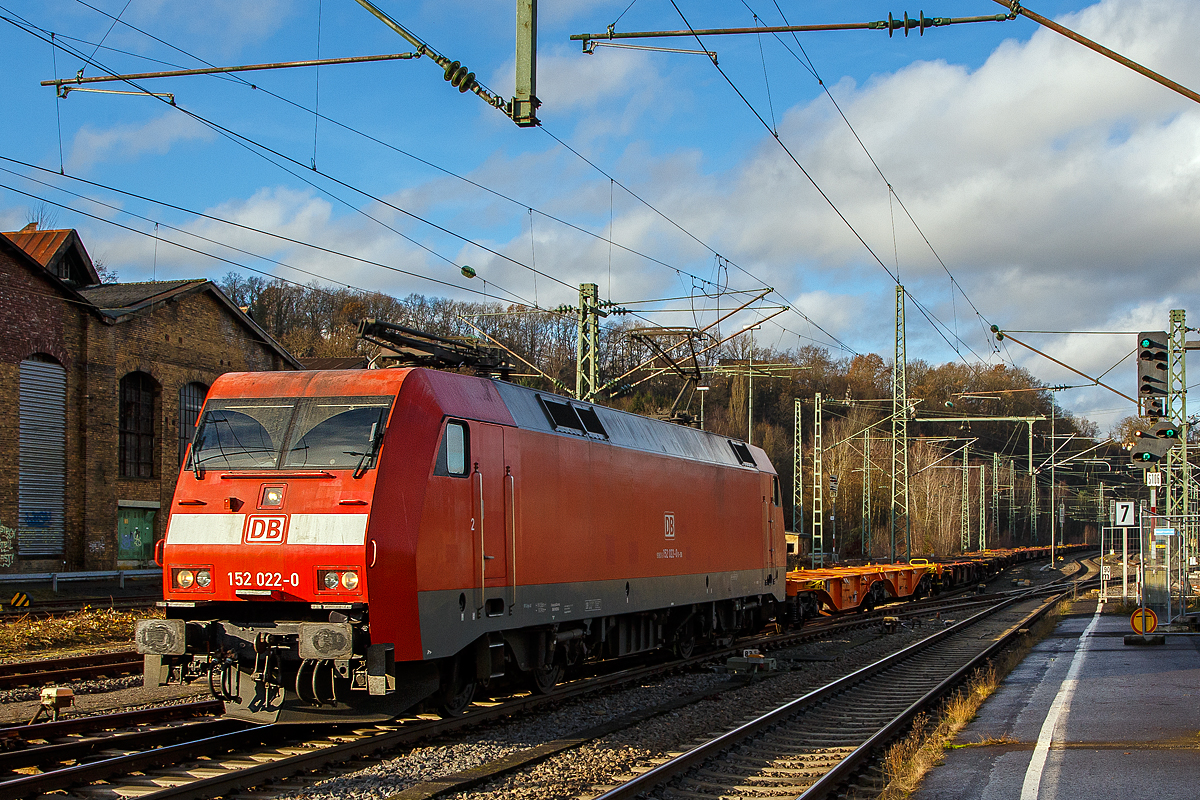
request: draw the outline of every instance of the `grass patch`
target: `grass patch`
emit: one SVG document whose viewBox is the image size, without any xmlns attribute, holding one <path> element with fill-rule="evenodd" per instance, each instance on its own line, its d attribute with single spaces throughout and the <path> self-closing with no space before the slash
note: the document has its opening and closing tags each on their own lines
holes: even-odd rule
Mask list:
<svg viewBox="0 0 1200 800">
<path fill-rule="evenodd" d="M 918 787 L 929 770 L 941 763 L 945 750 L 960 747 L 1019 743 L 1007 736 L 996 738 L 990 737 L 979 742 L 952 744 L 953 740 L 976 715 L 983 702 L 995 692 L 1001 682 L 1028 654 L 1035 644 L 1047 636 L 1056 626 L 1064 610 L 1069 610 L 1072 600 L 1066 599 L 1053 606 L 1031 629 L 1018 646 L 1007 649 L 993 662 L 972 674 L 965 685 L 942 702 L 936 719 L 924 713 L 917 715 L 907 736 L 889 748 L 884 757 L 883 769 L 888 783 L 879 800 L 906 800 Z"/>
<path fill-rule="evenodd" d="M 144 610 L 133 611 L 87 607 L 79 611 L 68 614 L 43 618 L 24 616 L 11 621 L 0 623 L 0 657 L 9 658 L 55 650 L 101 645 L 132 644 L 135 625 L 138 620 L 154 616 L 161 616 L 161 612 Z"/>
</svg>

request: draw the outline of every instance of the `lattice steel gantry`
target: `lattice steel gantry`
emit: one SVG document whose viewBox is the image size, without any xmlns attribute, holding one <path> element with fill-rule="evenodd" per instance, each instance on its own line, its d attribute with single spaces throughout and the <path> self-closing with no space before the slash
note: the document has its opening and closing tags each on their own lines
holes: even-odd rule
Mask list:
<svg viewBox="0 0 1200 800">
<path fill-rule="evenodd" d="M 815 396 L 813 468 L 813 517 L 811 554 L 813 566 L 820 566 L 824 564 L 825 556 L 823 545 L 823 443 L 822 416 L 822 395 L 818 392 Z"/>
<path fill-rule="evenodd" d="M 589 401 L 593 400 L 599 387 L 597 379 L 598 343 L 598 318 L 602 315 L 607 316 L 599 309 L 598 286 L 593 283 L 583 283 L 579 288 L 577 365 L 575 398 Z"/>
<path fill-rule="evenodd" d="M 1170 329 L 1168 339 L 1168 368 L 1167 395 L 1165 408 L 1166 418 L 1181 430 L 1180 445 L 1167 450 L 1166 469 L 1165 504 L 1168 517 L 1182 516 L 1186 517 L 1190 514 L 1189 491 L 1190 473 L 1187 456 L 1186 371 L 1186 337 L 1185 310 L 1179 309 L 1170 311 Z M 1190 553 L 1196 553 L 1196 532 L 1190 520 L 1186 525 L 1187 548 Z"/>
<path fill-rule="evenodd" d="M 896 532 L 901 531 L 904 537 L 906 560 L 911 557 L 909 511 L 909 486 L 907 436 L 909 409 L 906 374 L 905 309 L 904 286 L 896 284 L 895 330 L 895 347 L 892 378 L 892 460 L 891 513 L 891 560 L 896 561 Z"/>
<path fill-rule="evenodd" d="M 960 552 L 965 553 L 970 550 L 970 509 L 969 486 L 969 473 L 970 469 L 969 458 L 969 441 L 963 445 L 962 454 L 962 480 L 960 510 Z"/>
<path fill-rule="evenodd" d="M 793 502 L 792 521 L 793 533 L 801 534 L 801 522 L 803 518 L 802 503 L 803 486 L 802 481 L 802 406 L 800 398 L 794 398 L 794 438 L 793 461 Z"/>
</svg>

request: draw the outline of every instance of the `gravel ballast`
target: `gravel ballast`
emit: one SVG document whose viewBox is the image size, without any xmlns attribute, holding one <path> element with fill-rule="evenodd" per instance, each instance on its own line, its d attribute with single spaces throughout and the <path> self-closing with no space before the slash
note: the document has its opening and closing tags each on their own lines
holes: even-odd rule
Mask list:
<svg viewBox="0 0 1200 800">
<path fill-rule="evenodd" d="M 439 779 L 548 742 L 567 737 L 607 721 L 687 695 L 718 692 L 712 696 L 652 718 L 466 791 L 444 795 L 453 798 L 525 800 L 593 795 L 592 786 L 614 783 L 634 769 L 647 767 L 716 734 L 729 729 L 937 631 L 943 623 L 903 626 L 893 635 L 880 635 L 877 630 L 860 631 L 767 654 L 779 661 L 780 673 L 733 684 L 728 676 L 709 671 L 666 676 L 645 685 L 624 688 L 565 704 L 553 711 L 489 726 L 452 742 L 423 745 L 370 766 L 325 779 L 294 781 L 278 786 L 279 797 L 289 800 L 382 799 L 422 782 Z"/>
</svg>

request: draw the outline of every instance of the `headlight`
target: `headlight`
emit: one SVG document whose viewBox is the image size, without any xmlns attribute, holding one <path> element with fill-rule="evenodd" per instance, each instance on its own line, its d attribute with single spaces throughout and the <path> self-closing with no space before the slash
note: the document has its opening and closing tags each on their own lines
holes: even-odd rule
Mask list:
<svg viewBox="0 0 1200 800">
<path fill-rule="evenodd" d="M 346 589 L 351 591 L 356 590 L 359 584 L 359 579 L 356 572 L 350 571 L 343 573 L 341 580 L 342 586 Z"/>
<path fill-rule="evenodd" d="M 187 569 L 180 569 L 175 574 L 175 582 L 178 587 L 186 589 L 191 587 L 195 581 L 195 577 L 192 571 Z"/>
<path fill-rule="evenodd" d="M 210 571 L 206 569 L 202 569 L 197 572 L 195 578 L 196 584 L 202 588 L 208 588 L 211 584 L 212 580 Z"/>
<path fill-rule="evenodd" d="M 338 574 L 333 571 L 328 571 L 324 573 L 322 581 L 326 589 L 332 590 L 338 588 Z"/>
</svg>

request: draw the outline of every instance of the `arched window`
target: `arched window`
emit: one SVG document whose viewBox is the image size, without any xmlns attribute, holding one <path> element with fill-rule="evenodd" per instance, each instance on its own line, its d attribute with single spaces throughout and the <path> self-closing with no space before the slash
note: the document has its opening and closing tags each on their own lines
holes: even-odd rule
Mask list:
<svg viewBox="0 0 1200 800">
<path fill-rule="evenodd" d="M 155 399 L 157 392 L 157 382 L 148 374 L 141 372 L 133 372 L 124 376 L 120 381 L 119 436 L 119 451 L 120 475 L 124 478 L 154 478 L 155 414 Z"/>
<path fill-rule="evenodd" d="M 64 367 L 47 355 L 37 354 L 19 364 L 19 428 L 18 553 L 21 558 L 42 558 L 60 556 L 64 549 L 64 533 L 66 374 Z"/>
<path fill-rule="evenodd" d="M 198 418 L 208 387 L 198 382 L 192 382 L 181 387 L 179 394 L 178 421 L 179 447 L 179 462 L 182 467 L 188 446 L 192 440 Z"/>
</svg>

